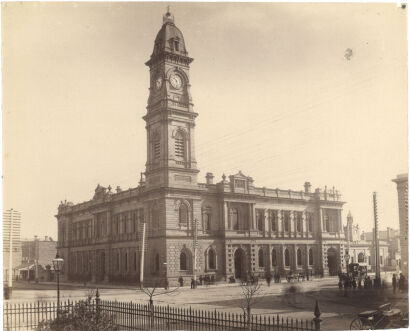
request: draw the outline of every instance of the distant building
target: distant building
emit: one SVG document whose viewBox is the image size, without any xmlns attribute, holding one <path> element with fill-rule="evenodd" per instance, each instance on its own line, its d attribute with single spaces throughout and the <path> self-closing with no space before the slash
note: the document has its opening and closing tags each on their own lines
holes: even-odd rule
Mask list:
<svg viewBox="0 0 410 331">
<path fill-rule="evenodd" d="M 370 271 L 375 271 L 376 260 L 375 255 L 375 249 L 374 236 L 368 236 L 364 233 L 360 233 L 360 228 L 358 224 L 353 224 L 353 217 L 349 211 L 347 218 L 347 224 L 344 228 L 346 240 L 348 241 L 347 245 L 350 259 L 348 263 L 359 263 L 367 265 Z M 385 240 L 379 240 L 379 253 L 381 270 L 387 270 L 392 269 L 392 265 L 395 270 L 396 262 L 392 263 L 390 254 L 389 253 L 389 243 Z M 386 232 L 385 230 L 380 232 Z"/>
<path fill-rule="evenodd" d="M 57 251 L 56 247 L 58 243 L 51 238 L 45 235 L 44 239 L 40 239 L 35 236 L 34 240 L 23 240 L 21 244 L 22 257 L 21 264 L 18 268 L 19 274 L 19 278 L 25 280 L 33 280 L 37 279 L 40 281 L 49 281 L 53 280 L 54 271 L 52 267 L 52 261 L 55 257 Z M 37 276 L 35 275 L 37 270 Z"/>
<path fill-rule="evenodd" d="M 9 275 L 10 265 L 12 270 L 11 275 L 13 280 L 17 277 L 18 273 L 16 275 L 16 268 L 21 262 L 21 258 L 22 254 L 21 249 L 20 235 L 21 221 L 21 213 L 15 210 L 11 209 L 3 211 L 3 278 L 4 282 L 8 282 L 8 286 L 12 286 L 11 279 L 9 279 Z M 11 255 L 10 254 L 10 249 L 12 250 Z M 10 261 L 10 256 L 11 258 L 11 264 Z"/>
<path fill-rule="evenodd" d="M 408 215 L 408 174 L 401 174 L 396 176 L 398 178 L 391 180 L 397 184 L 398 198 L 399 213 L 400 231 L 401 263 L 401 269 L 406 278 L 408 278 Z"/>
<path fill-rule="evenodd" d="M 389 227 L 385 230 L 379 231 L 379 243 L 386 243 L 388 247 L 388 259 L 384 269 L 390 269 L 395 271 L 400 266 L 401 260 L 400 237 L 400 231 Z M 374 240 L 374 231 L 370 232 L 362 232 L 362 236 L 366 241 L 371 242 Z M 386 268 L 390 266 L 392 268 Z"/>
</svg>

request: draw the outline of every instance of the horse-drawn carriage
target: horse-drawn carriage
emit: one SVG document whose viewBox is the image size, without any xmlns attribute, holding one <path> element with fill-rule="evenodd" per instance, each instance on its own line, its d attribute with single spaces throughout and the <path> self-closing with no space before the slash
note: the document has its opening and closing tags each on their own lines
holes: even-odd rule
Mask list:
<svg viewBox="0 0 410 331">
<path fill-rule="evenodd" d="M 351 322 L 350 326 L 350 330 L 376 330 L 383 329 L 404 328 L 408 328 L 408 314 L 402 314 L 401 310 L 396 308 L 392 308 L 390 303 L 387 303 L 378 307 L 378 309 L 374 310 L 365 311 L 358 314 L 356 318 Z"/>
</svg>

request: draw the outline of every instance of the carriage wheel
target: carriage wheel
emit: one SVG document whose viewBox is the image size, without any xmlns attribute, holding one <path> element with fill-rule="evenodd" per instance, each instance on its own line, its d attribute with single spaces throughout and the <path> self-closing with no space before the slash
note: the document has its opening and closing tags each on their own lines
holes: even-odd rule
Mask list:
<svg viewBox="0 0 410 331">
<path fill-rule="evenodd" d="M 350 330 L 365 330 L 367 329 L 364 325 L 359 317 L 358 317 L 352 321 L 350 325 Z"/>
</svg>

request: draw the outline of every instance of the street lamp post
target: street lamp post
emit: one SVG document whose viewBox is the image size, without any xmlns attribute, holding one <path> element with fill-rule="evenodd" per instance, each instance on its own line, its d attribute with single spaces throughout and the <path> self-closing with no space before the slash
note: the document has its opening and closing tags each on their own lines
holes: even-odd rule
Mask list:
<svg viewBox="0 0 410 331">
<path fill-rule="evenodd" d="M 55 272 L 57 276 L 57 319 L 59 318 L 60 306 L 60 289 L 59 278 L 60 272 L 62 269 L 64 262 L 64 261 L 59 255 L 57 251 L 56 258 L 52 260 L 53 265 Z"/>
</svg>

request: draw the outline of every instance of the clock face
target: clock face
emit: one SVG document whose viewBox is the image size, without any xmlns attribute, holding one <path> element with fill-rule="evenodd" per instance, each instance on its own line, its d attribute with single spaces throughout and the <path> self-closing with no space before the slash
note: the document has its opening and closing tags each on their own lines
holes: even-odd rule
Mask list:
<svg viewBox="0 0 410 331">
<path fill-rule="evenodd" d="M 159 90 L 161 88 L 162 84 L 162 78 L 163 77 L 159 76 L 156 78 L 155 85 L 156 89 Z"/>
<path fill-rule="evenodd" d="M 179 75 L 175 74 L 172 74 L 170 77 L 170 82 L 173 88 L 174 87 L 176 89 L 180 89 L 182 85 L 182 79 Z"/>
</svg>

